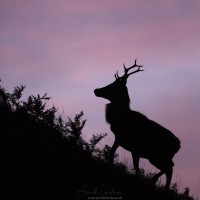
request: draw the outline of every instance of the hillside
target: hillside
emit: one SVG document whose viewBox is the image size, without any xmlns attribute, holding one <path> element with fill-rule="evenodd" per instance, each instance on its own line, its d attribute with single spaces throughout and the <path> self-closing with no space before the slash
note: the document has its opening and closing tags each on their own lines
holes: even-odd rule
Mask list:
<svg viewBox="0 0 200 200">
<path fill-rule="evenodd" d="M 106 160 L 110 147 L 106 146 L 103 150 L 99 150 L 96 145 L 101 139 L 105 137 L 105 134 L 98 134 L 93 136 L 90 141 L 86 142 L 81 138 L 82 130 L 85 124 L 86 120 L 82 120 L 83 113 L 75 115 L 74 119 L 69 119 L 65 122 L 61 116 L 56 116 L 56 107 L 46 108 L 46 103 L 49 99 L 46 94 L 43 96 L 38 95 L 37 97 L 31 96 L 25 101 L 21 100 L 22 93 L 25 88 L 23 85 L 15 88 L 13 93 L 9 93 L 2 87 L 0 87 L 0 148 L 1 162 L 0 166 L 1 180 L 1 199 L 66 199 L 70 200 L 79 199 L 122 199 L 127 200 L 131 199 L 142 200 L 154 199 L 155 200 L 194 200 L 189 195 L 189 191 L 187 187 L 184 193 L 178 194 L 176 184 L 169 192 L 164 192 L 163 188 L 152 185 L 149 176 L 143 175 L 139 178 L 134 175 L 128 173 L 125 166 L 120 163 L 113 165 L 109 164 Z"/>
</svg>

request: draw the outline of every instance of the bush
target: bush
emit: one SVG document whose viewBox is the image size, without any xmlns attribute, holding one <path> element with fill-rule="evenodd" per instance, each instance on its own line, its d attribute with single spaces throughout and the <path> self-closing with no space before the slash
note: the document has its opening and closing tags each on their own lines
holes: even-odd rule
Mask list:
<svg viewBox="0 0 200 200">
<path fill-rule="evenodd" d="M 113 167 L 108 161 L 110 148 L 107 144 L 103 149 L 97 147 L 99 142 L 107 135 L 106 133 L 94 134 L 89 141 L 85 141 L 82 137 L 82 131 L 87 120 L 82 119 L 84 114 L 82 111 L 72 119 L 68 117 L 66 122 L 61 115 L 57 116 L 57 109 L 54 105 L 50 108 L 46 107 L 47 101 L 51 99 L 46 94 L 34 96 L 30 95 L 26 101 L 21 100 L 22 94 L 25 88 L 24 84 L 14 88 L 12 93 L 8 92 L 0 85 L 0 142 L 1 162 L 0 169 L 1 177 L 0 181 L 1 187 L 1 199 L 77 199 L 80 189 L 84 187 L 93 192 L 82 192 L 82 196 L 78 199 L 87 199 L 87 197 L 96 197 L 101 194 L 104 198 L 106 193 L 108 198 L 138 199 L 173 200 L 194 200 L 189 194 L 189 188 L 185 188 L 183 193 L 178 194 L 177 184 L 174 185 L 169 193 L 164 193 L 162 189 L 151 184 L 148 177 L 141 171 L 141 178 L 128 174 L 126 168 L 123 163 L 117 162 Z M 106 191 L 103 195 L 102 190 Z"/>
</svg>

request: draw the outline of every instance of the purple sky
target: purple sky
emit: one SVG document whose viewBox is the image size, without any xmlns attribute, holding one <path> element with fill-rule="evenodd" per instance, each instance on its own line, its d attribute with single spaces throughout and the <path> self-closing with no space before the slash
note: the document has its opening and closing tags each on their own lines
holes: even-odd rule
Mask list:
<svg viewBox="0 0 200 200">
<path fill-rule="evenodd" d="M 122 62 L 129 66 L 134 63 L 134 59 L 138 58 L 138 64 L 144 65 L 145 71 L 130 77 L 127 84 L 131 100 L 131 108 L 143 113 L 172 131 L 181 139 L 182 147 L 174 159 L 175 164 L 173 181 L 180 183 L 180 189 L 189 186 L 193 195 L 199 195 L 200 185 L 200 149 L 199 145 L 200 141 L 200 54 L 200 0 L 170 0 L 166 1 L 150 0 L 100 0 L 75 0 L 56 0 L 36 0 L 32 1 L 24 0 L 1 0 L 0 5 L 0 77 L 5 88 L 11 91 L 13 87 L 23 83 L 27 86 L 24 96 L 47 93 L 53 98 L 52 102 L 59 108 L 59 112 L 71 117 L 83 110 L 88 121 L 84 130 L 85 138 L 89 138 L 94 133 L 109 133 L 103 143 L 113 144 L 113 136 L 104 118 L 104 105 L 108 102 L 94 96 L 93 90 L 111 83 L 114 79 L 114 75 L 118 69 L 120 76 L 123 72 Z M 129 153 L 120 150 L 122 156 L 129 157 Z"/>
</svg>

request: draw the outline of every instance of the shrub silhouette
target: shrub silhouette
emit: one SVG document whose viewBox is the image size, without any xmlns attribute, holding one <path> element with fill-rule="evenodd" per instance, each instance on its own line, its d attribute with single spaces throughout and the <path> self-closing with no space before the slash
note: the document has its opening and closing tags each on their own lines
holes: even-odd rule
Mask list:
<svg viewBox="0 0 200 200">
<path fill-rule="evenodd" d="M 1 156 L 0 175 L 1 190 L 0 191 L 1 199 L 83 199 L 87 199 L 92 196 L 111 197 L 121 197 L 125 199 L 194 199 L 185 191 L 183 194 L 179 194 L 173 190 L 167 194 L 163 194 L 162 188 L 157 188 L 148 183 L 148 177 L 144 177 L 140 179 L 126 172 L 126 168 L 123 164 L 119 163 L 113 166 L 108 163 L 107 160 L 110 148 L 107 144 L 102 150 L 97 147 L 98 142 L 104 138 L 107 134 L 99 134 L 93 135 L 89 141 L 85 141 L 81 136 L 86 120 L 82 120 L 83 112 L 79 113 L 73 119 L 69 118 L 65 122 L 61 116 L 56 116 L 57 107 L 46 108 L 46 102 L 51 98 L 46 95 L 29 96 L 26 102 L 21 100 L 25 86 L 21 86 L 15 87 L 12 93 L 8 92 L 0 85 L 0 153 Z M 85 188 L 87 189 L 81 192 Z"/>
</svg>

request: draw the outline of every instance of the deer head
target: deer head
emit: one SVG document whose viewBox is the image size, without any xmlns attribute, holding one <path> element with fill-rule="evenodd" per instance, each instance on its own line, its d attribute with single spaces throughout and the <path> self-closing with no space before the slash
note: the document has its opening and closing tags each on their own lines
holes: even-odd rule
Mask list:
<svg viewBox="0 0 200 200">
<path fill-rule="evenodd" d="M 120 77 L 119 78 L 118 72 L 114 75 L 116 80 L 112 83 L 102 88 L 96 89 L 95 88 L 94 92 L 97 97 L 101 97 L 107 99 L 112 102 L 121 101 L 129 101 L 128 91 L 126 85 L 128 77 L 133 74 L 141 71 L 145 71 L 140 69 L 142 66 L 136 64 L 136 59 L 134 65 L 128 68 L 127 69 L 123 63 L 124 69 L 124 75 Z M 132 68 L 136 68 L 138 69 L 130 73 L 128 73 Z"/>
</svg>

